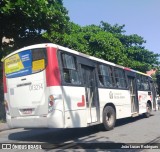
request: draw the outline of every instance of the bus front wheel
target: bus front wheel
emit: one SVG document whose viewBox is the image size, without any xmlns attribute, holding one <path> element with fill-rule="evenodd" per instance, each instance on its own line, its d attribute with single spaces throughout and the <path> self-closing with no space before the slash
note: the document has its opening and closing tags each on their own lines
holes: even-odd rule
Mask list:
<svg viewBox="0 0 160 152">
<path fill-rule="evenodd" d="M 116 119 L 116 114 L 114 108 L 111 106 L 107 106 L 104 108 L 103 115 L 103 121 L 104 129 L 108 131 L 113 129 L 115 125 Z"/>
</svg>

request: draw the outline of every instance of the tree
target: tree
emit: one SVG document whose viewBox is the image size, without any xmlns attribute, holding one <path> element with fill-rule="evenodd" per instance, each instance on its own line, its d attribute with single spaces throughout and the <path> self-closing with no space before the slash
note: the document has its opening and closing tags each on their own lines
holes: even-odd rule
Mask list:
<svg viewBox="0 0 160 152">
<path fill-rule="evenodd" d="M 77 50 L 83 53 L 93 56 L 116 63 L 123 64 L 124 60 L 124 54 L 122 54 L 123 48 L 122 44 L 121 43 L 112 33 L 108 32 L 106 32 L 99 27 L 100 26 L 92 25 L 82 27 L 76 24 L 70 22 L 68 32 L 63 35 L 63 39 L 60 44 L 66 47 Z M 54 39 L 54 37 L 52 40 L 52 37 L 48 37 L 53 43 Z"/>
<path fill-rule="evenodd" d="M 112 26 L 108 23 L 102 22 L 99 26 L 95 25 L 91 25 L 82 27 L 78 25 L 73 23 L 69 23 L 65 34 L 56 37 L 56 40 L 53 34 L 50 35 L 46 33 L 44 34 L 46 38 L 47 38 L 52 42 L 57 43 L 69 48 L 74 49 L 83 53 L 93 56 L 122 65 L 142 72 L 145 72 L 153 68 L 154 68 L 158 67 L 160 63 L 158 59 L 160 55 L 152 52 L 146 49 L 143 45 L 143 44 L 147 42 L 140 36 L 136 34 L 129 35 L 125 35 L 124 25 L 120 26 L 116 24 Z"/>
<path fill-rule="evenodd" d="M 153 68 L 157 68 L 158 67 L 160 63 L 159 60 L 160 54 L 153 53 L 153 52 L 146 49 L 144 49 L 146 48 L 142 45 L 147 42 L 142 38 L 144 37 L 139 36 L 136 34 L 129 35 L 125 35 L 125 31 L 123 28 L 126 26 L 124 25 L 120 26 L 117 24 L 116 24 L 112 26 L 108 23 L 106 23 L 102 21 L 100 25 L 100 26 L 104 31 L 112 33 L 115 37 L 119 39 L 119 40 L 122 44 L 124 49 L 123 48 L 123 52 L 127 57 L 126 61 L 128 62 L 123 63 L 123 66 L 126 66 L 140 71 L 145 72 Z"/>
<path fill-rule="evenodd" d="M 13 39 L 12 44 L 12 48 L 13 46 L 15 50 L 16 49 L 24 46 L 47 41 L 48 43 L 48 40 L 43 37 L 42 38 L 42 33 L 46 31 L 48 34 L 52 33 L 52 35 L 57 35 L 55 34 L 59 33 L 63 34 L 66 30 L 66 26 L 69 20 L 68 13 L 66 9 L 63 6 L 62 0 L 25 0 L 1 0 L 0 3 L 0 22 L 1 20 L 0 29 L 0 48 L 1 53 L 0 58 L 1 58 L 8 53 L 6 50 L 10 44 L 11 43 L 2 43 L 2 38 L 5 37 L 8 39 Z"/>
</svg>

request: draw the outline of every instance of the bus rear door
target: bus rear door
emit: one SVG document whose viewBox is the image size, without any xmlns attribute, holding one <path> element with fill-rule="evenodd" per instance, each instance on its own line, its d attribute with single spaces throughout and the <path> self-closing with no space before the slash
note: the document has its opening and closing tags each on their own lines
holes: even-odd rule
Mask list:
<svg viewBox="0 0 160 152">
<path fill-rule="evenodd" d="M 98 92 L 96 82 L 95 67 L 85 66 L 87 65 L 84 65 L 80 66 L 82 67 L 82 72 L 83 80 L 85 88 L 86 99 L 87 115 L 87 122 L 88 124 L 97 122 L 98 120 L 99 122 L 98 115 Z"/>
</svg>

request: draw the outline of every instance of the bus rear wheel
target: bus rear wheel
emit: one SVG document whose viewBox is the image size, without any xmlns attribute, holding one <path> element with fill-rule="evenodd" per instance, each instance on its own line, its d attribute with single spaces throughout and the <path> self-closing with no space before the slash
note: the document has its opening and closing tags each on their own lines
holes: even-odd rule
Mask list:
<svg viewBox="0 0 160 152">
<path fill-rule="evenodd" d="M 107 106 L 104 108 L 103 115 L 103 121 L 104 129 L 108 131 L 113 129 L 115 125 L 116 119 L 116 114 L 114 108 L 111 106 Z"/>
<path fill-rule="evenodd" d="M 150 117 L 152 109 L 150 104 L 148 102 L 146 107 L 147 109 L 147 110 L 145 114 L 146 119 L 147 118 Z"/>
</svg>

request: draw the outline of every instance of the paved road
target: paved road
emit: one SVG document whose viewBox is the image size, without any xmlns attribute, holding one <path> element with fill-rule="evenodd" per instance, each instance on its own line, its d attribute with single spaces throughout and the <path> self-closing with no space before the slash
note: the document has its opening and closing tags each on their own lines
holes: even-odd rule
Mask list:
<svg viewBox="0 0 160 152">
<path fill-rule="evenodd" d="M 153 115 L 149 118 L 145 118 L 141 116 L 136 118 L 124 119 L 117 121 L 116 126 L 114 130 L 108 131 L 100 131 L 101 126 L 77 129 L 66 129 L 62 130 L 58 129 L 16 129 L 8 130 L 0 132 L 0 143 L 28 143 L 26 142 L 33 143 L 47 143 L 48 148 L 50 147 L 54 149 L 57 145 L 59 149 L 60 147 L 73 148 L 80 146 L 77 148 L 103 148 L 107 146 L 111 148 L 114 146 L 120 146 L 114 143 L 123 143 L 124 146 L 128 145 L 130 146 L 131 145 L 127 143 L 137 143 L 134 145 L 138 146 L 142 144 L 136 144 L 139 143 L 146 144 L 148 147 L 148 144 L 153 146 L 155 149 L 157 144 L 153 144 L 156 143 L 160 143 L 160 110 L 156 112 L 153 112 Z M 135 151 L 150 151 L 147 149 L 139 149 L 139 148 Z M 136 150 L 134 149 L 130 149 L 130 151 L 134 151 Z M 160 149 L 160 145 L 160 144 L 158 145 Z M 156 151 L 160 151 L 159 149 Z M 70 144 L 65 144 L 68 143 Z"/>
</svg>

